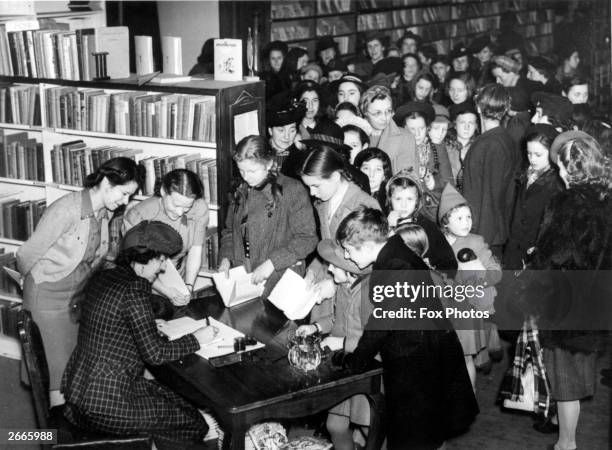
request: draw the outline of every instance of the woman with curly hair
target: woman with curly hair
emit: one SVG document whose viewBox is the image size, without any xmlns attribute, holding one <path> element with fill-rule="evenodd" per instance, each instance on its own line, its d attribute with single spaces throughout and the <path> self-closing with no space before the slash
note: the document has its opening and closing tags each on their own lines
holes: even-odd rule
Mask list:
<svg viewBox="0 0 612 450">
<path fill-rule="evenodd" d="M 544 362 L 550 383 L 552 400 L 556 400 L 559 435 L 553 449 L 568 450 L 576 448 L 576 432 L 580 411 L 580 401 L 595 394 L 597 351 L 603 348 L 602 330 L 609 330 L 610 300 L 612 293 L 608 275 L 612 265 L 612 203 L 610 199 L 612 188 L 612 173 L 609 160 L 604 157 L 596 141 L 584 132 L 570 131 L 558 135 L 551 147 L 551 158 L 559 167 L 559 172 L 568 189 L 553 196 L 544 216 L 530 267 L 539 271 L 536 278 L 529 284 L 525 300 L 526 310 L 536 317 L 543 349 Z"/>
</svg>

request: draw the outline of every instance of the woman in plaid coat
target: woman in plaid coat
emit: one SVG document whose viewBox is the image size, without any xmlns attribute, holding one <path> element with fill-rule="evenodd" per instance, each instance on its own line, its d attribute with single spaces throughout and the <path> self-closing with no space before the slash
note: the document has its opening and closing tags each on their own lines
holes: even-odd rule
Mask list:
<svg viewBox="0 0 612 450">
<path fill-rule="evenodd" d="M 82 304 L 82 314 L 77 346 L 70 359 L 62 381 L 62 391 L 66 399 L 66 418 L 79 427 L 112 434 L 126 435 L 144 432 L 152 435 L 158 448 L 181 448 L 181 441 L 202 442 L 208 428 L 204 419 L 196 409 L 176 394 L 155 381 L 143 378 L 145 364 L 157 365 L 176 360 L 199 349 L 200 345 L 212 339 L 213 327 L 207 327 L 191 335 L 169 342 L 158 334 L 150 301 L 152 282 L 164 268 L 166 256 L 177 253 L 182 248 L 182 240 L 176 231 L 161 222 L 144 221 L 132 228 L 124 237 L 117 267 L 99 273 L 88 283 L 86 298 Z"/>
</svg>

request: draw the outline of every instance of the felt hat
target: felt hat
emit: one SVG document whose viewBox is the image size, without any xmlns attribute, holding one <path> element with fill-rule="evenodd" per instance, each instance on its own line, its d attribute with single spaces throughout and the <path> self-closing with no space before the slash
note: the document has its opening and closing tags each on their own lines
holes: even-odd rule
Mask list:
<svg viewBox="0 0 612 450">
<path fill-rule="evenodd" d="M 425 102 L 421 102 L 411 101 L 407 103 L 398 107 L 394 116 L 395 121 L 398 126 L 403 127 L 404 125 L 405 118 L 412 113 L 415 112 L 419 113 L 424 116 L 427 126 L 434 120 L 435 116 L 435 111 L 432 105 Z"/>
<path fill-rule="evenodd" d="M 300 73 L 303 75 L 312 70 L 316 71 L 319 75 L 320 79 L 323 75 L 323 70 L 319 64 L 312 62 L 305 65 L 305 66 L 300 69 Z"/>
<path fill-rule="evenodd" d="M 447 183 L 442 192 L 439 205 L 438 212 L 438 221 L 440 222 L 443 217 L 451 210 L 459 205 L 468 203 L 466 199 L 460 194 L 452 184 Z"/>
<path fill-rule="evenodd" d="M 317 55 L 322 51 L 331 48 L 337 49 L 337 44 L 333 38 L 333 37 L 329 36 L 324 36 L 320 38 L 316 41 L 315 50 L 315 54 Z"/>
<path fill-rule="evenodd" d="M 392 73 L 390 74 L 386 74 L 382 72 L 378 72 L 371 78 L 367 82 L 368 87 L 377 86 L 383 86 L 391 90 L 391 86 L 397 74 Z"/>
<path fill-rule="evenodd" d="M 326 145 L 338 151 L 345 152 L 350 151 L 350 147 L 344 144 L 344 133 L 339 125 L 334 122 L 328 120 L 324 120 L 319 122 L 312 132 L 310 134 L 311 139 L 306 139 L 301 141 L 303 145 L 311 146 Z"/>
<path fill-rule="evenodd" d="M 489 36 L 484 35 L 480 36 L 473 40 L 468 49 L 471 54 L 476 54 L 483 50 L 487 46 L 491 51 L 493 48 L 493 44 Z"/>
<path fill-rule="evenodd" d="M 386 57 L 378 62 L 373 66 L 372 75 L 377 75 L 375 74 L 382 73 L 388 75 L 396 75 L 402 73 L 403 67 L 402 59 L 399 57 Z"/>
<path fill-rule="evenodd" d="M 450 120 L 454 122 L 456 120 L 457 116 L 462 114 L 471 113 L 478 117 L 478 115 L 475 104 L 474 104 L 473 100 L 469 99 L 465 101 L 458 104 L 452 104 L 449 108 Z"/>
<path fill-rule="evenodd" d="M 304 92 L 309 91 L 316 91 L 321 97 L 321 85 L 311 80 L 304 80 L 299 82 L 295 88 L 293 97 L 295 101 L 299 101 L 299 99 Z"/>
<path fill-rule="evenodd" d="M 327 75 L 328 74 L 333 71 L 339 71 L 343 73 L 343 74 L 347 72 L 348 71 L 348 67 L 346 63 L 340 58 L 336 57 L 331 60 L 328 63 L 325 67 L 325 71 Z"/>
<path fill-rule="evenodd" d="M 270 98 L 267 104 L 266 117 L 266 127 L 273 127 L 284 126 L 293 123 L 299 123 L 304 116 L 306 108 L 302 103 L 293 102 L 287 92 L 282 92 Z"/>
<path fill-rule="evenodd" d="M 593 139 L 590 135 L 582 131 L 578 130 L 571 130 L 559 134 L 555 139 L 551 145 L 550 152 L 550 160 L 556 163 L 558 157 L 558 153 L 561 148 L 568 142 L 572 140 L 579 139 Z"/>
<path fill-rule="evenodd" d="M 350 273 L 360 275 L 369 271 L 363 271 L 353 262 L 344 258 L 344 252 L 341 246 L 330 239 L 324 239 L 317 244 L 317 253 L 327 262 L 337 267 Z"/>
<path fill-rule="evenodd" d="M 525 136 L 528 136 L 532 134 L 537 133 L 547 137 L 553 143 L 555 139 L 559 134 L 559 133 L 552 125 L 548 124 L 530 124 L 527 128 L 525 132 Z"/>
<path fill-rule="evenodd" d="M 448 123 L 450 120 L 450 114 L 448 109 L 441 105 L 437 104 L 433 104 L 433 107 L 435 112 L 435 116 L 433 122 Z"/>
<path fill-rule="evenodd" d="M 493 58 L 493 62 L 502 69 L 507 72 L 517 73 L 518 74 L 521 68 L 519 63 L 515 60 L 508 56 L 504 55 L 498 55 Z"/>
<path fill-rule="evenodd" d="M 453 60 L 460 57 L 469 55 L 469 53 L 467 47 L 461 42 L 460 41 L 453 49 L 450 54 L 450 59 Z"/>
<path fill-rule="evenodd" d="M 549 76 L 555 73 L 556 67 L 555 63 L 549 58 L 542 56 L 535 56 L 528 59 L 528 65 L 530 65 L 534 68 L 539 71 L 545 72 L 549 74 Z"/>
<path fill-rule="evenodd" d="M 121 242 L 120 246 L 121 250 L 136 248 L 143 252 L 148 251 L 160 252 L 165 255 L 173 255 L 179 252 L 183 246 L 182 238 L 176 230 L 170 226 L 160 221 L 150 221 L 146 220 L 139 223 L 127 231 Z"/>
<path fill-rule="evenodd" d="M 572 104 L 567 98 L 560 95 L 550 93 L 542 91 L 532 93 L 531 98 L 531 103 L 537 108 L 542 108 L 542 114 L 550 117 L 554 117 L 557 121 L 562 122 L 569 120 L 572 116 Z"/>
</svg>

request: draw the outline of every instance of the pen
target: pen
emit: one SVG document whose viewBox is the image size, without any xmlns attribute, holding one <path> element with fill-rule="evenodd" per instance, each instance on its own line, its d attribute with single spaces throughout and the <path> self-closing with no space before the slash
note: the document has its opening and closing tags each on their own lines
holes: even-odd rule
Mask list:
<svg viewBox="0 0 612 450">
<path fill-rule="evenodd" d="M 210 326 L 210 318 L 207 316 L 205 320 L 206 320 L 206 325 L 209 326 Z"/>
</svg>

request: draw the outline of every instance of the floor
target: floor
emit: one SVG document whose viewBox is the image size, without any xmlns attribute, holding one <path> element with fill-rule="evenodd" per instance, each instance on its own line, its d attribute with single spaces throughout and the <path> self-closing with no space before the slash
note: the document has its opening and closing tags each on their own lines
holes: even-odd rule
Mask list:
<svg viewBox="0 0 612 450">
<path fill-rule="evenodd" d="M 544 435 L 532 430 L 532 417 L 527 414 L 503 412 L 495 404 L 496 395 L 507 361 L 494 365 L 492 372 L 488 375 L 478 374 L 477 387 L 477 396 L 481 411 L 469 432 L 447 443 L 447 450 L 476 450 L 501 449 L 544 450 L 547 444 L 555 442 L 555 435 Z M 0 357 L 0 429 L 24 429 L 37 427 L 29 393 L 19 385 L 19 365 L 18 361 Z M 599 383 L 595 397 L 591 400 L 583 403 L 578 430 L 577 441 L 580 450 L 606 450 L 611 448 L 612 434 L 610 418 L 612 405 L 610 389 Z M 10 447 L 0 443 L 0 449 L 17 450 L 39 450 L 36 446 L 21 445 Z M 599 361 L 599 367 L 610 367 L 610 355 L 604 355 Z"/>
</svg>

